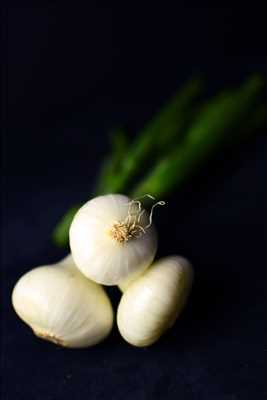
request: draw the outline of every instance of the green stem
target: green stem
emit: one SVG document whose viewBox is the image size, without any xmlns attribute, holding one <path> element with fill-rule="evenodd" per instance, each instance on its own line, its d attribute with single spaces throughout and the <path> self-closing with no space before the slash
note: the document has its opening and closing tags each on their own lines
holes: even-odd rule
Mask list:
<svg viewBox="0 0 267 400">
<path fill-rule="evenodd" d="M 141 196 L 147 193 L 151 194 L 158 198 L 169 195 L 172 190 L 178 186 L 199 167 L 199 165 L 215 152 L 224 142 L 230 142 L 235 137 L 234 130 L 240 128 L 240 124 L 255 102 L 263 86 L 263 81 L 258 77 L 253 77 L 247 82 L 235 93 L 226 93 L 217 97 L 214 101 L 208 104 L 200 113 L 198 117 L 187 133 L 185 140 L 181 146 L 173 151 L 170 155 L 161 160 L 151 171 L 135 188 L 131 194 L 133 198 Z"/>
<path fill-rule="evenodd" d="M 111 154 L 103 161 L 99 176 L 97 180 L 97 183 L 95 191 L 95 195 L 99 195 L 104 194 L 109 192 L 108 188 L 112 186 L 112 182 L 114 178 L 119 172 L 121 164 L 121 160 L 124 158 L 127 153 L 127 149 L 128 145 L 126 132 L 121 128 L 111 131 L 110 139 L 111 143 Z"/>
<path fill-rule="evenodd" d="M 254 77 L 249 80 L 238 90 L 221 94 L 205 105 L 201 107 L 187 130 L 183 130 L 185 117 L 181 110 L 185 113 L 187 118 L 192 101 L 199 89 L 199 83 L 193 84 L 190 90 L 190 83 L 184 87 L 184 92 L 175 97 L 166 107 L 141 133 L 133 145 L 129 149 L 124 133 L 117 132 L 113 144 L 113 154 L 106 161 L 99 179 L 98 194 L 117 192 L 127 193 L 126 186 L 129 182 L 158 149 L 162 148 L 162 155 L 147 175 L 142 179 L 131 193 L 131 197 L 135 198 L 149 193 L 158 198 L 169 195 L 176 188 L 206 160 L 225 143 L 238 142 L 251 131 L 252 134 L 265 123 L 266 127 L 266 104 L 254 109 L 254 105 L 263 86 L 262 80 L 258 77 Z M 66 246 L 68 242 L 68 233 L 71 222 L 79 206 L 75 206 L 69 210 L 56 227 L 53 233 L 53 241 L 60 246 Z M 174 150 L 167 152 L 167 143 L 172 144 Z M 174 129 L 174 124 L 167 119 L 174 121 L 177 116 L 177 129 Z M 168 132 L 167 137 L 164 136 L 164 132 Z M 168 128 L 164 129 L 165 123 Z"/>
<path fill-rule="evenodd" d="M 60 247 L 64 247 L 68 245 L 68 239 L 69 229 L 72 221 L 76 213 L 80 207 L 80 205 L 76 205 L 69 209 L 67 212 L 58 223 L 55 228 L 52 234 L 52 238 L 54 243 L 58 246 Z"/>
<path fill-rule="evenodd" d="M 139 134 L 122 159 L 119 172 L 111 177 L 105 189 L 105 192 L 124 192 L 131 181 L 145 166 L 148 160 L 152 158 L 155 153 L 160 153 L 161 155 L 170 148 L 170 144 L 177 143 L 182 136 L 184 127 L 188 119 L 188 115 L 192 110 L 192 105 L 195 99 L 199 94 L 203 83 L 197 79 L 193 79 L 188 82 L 166 105 L 145 127 Z"/>
</svg>

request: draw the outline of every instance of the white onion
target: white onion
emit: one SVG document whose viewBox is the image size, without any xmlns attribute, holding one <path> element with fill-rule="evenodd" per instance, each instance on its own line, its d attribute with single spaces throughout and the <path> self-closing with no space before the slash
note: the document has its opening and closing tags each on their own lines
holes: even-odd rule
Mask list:
<svg viewBox="0 0 267 400">
<path fill-rule="evenodd" d="M 148 214 L 140 208 L 140 203 L 131 201 L 127 196 L 116 194 L 110 194 L 92 199 L 82 206 L 75 216 L 71 225 L 69 234 L 71 251 L 76 265 L 85 276 L 99 283 L 107 285 L 115 285 L 128 277 L 137 275 L 145 270 L 153 262 L 157 247 L 157 239 L 155 229 L 150 223 Z"/>
<path fill-rule="evenodd" d="M 74 264 L 70 255 L 57 264 L 35 268 L 20 278 L 15 287 L 12 294 L 12 301 L 15 311 L 24 322 L 30 326 L 36 335 L 44 339 L 66 347 L 70 347 L 74 348 L 91 346 L 101 341 L 108 335 L 112 328 L 113 322 L 113 312 L 111 304 L 103 288 L 99 285 L 85 278 L 77 269 Z"/>
<path fill-rule="evenodd" d="M 117 322 L 119 330 L 124 339 L 131 344 L 139 347 L 151 345 L 174 323 L 185 305 L 186 301 L 191 289 L 193 278 L 193 270 L 191 265 L 186 259 L 176 256 L 169 256 L 158 261 L 154 264 L 142 275 L 130 284 L 126 289 L 121 299 L 117 313 Z"/>
</svg>

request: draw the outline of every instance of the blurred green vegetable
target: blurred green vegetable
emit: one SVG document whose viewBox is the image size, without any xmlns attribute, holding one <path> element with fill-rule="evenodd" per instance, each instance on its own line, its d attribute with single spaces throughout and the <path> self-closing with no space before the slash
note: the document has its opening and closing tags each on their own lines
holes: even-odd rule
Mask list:
<svg viewBox="0 0 267 400">
<path fill-rule="evenodd" d="M 117 174 L 109 175 L 109 179 L 106 181 L 102 174 L 100 177 L 100 182 L 96 194 L 100 194 L 114 192 L 124 192 L 131 180 L 142 170 L 145 163 L 150 161 L 157 153 L 163 154 L 169 149 L 173 142 L 177 143 L 184 133 L 183 129 L 189 117 L 192 113 L 192 106 L 202 87 L 202 82 L 198 79 L 192 79 L 182 87 L 182 88 L 144 128 L 139 134 L 135 140 L 124 154 L 119 165 L 119 170 Z"/>
<path fill-rule="evenodd" d="M 263 81 L 258 77 L 253 77 L 238 90 L 233 92 L 224 93 L 218 96 L 210 103 L 204 106 L 188 131 L 182 145 L 176 149 L 169 155 L 160 161 L 152 170 L 137 186 L 133 191 L 131 197 L 137 197 L 149 193 L 159 198 L 167 195 L 176 187 L 204 161 L 220 147 L 224 143 L 233 141 L 236 134 L 240 131 L 239 126 L 257 99 L 260 92 L 263 86 Z"/>
<path fill-rule="evenodd" d="M 121 128 L 111 132 L 110 138 L 111 144 L 111 152 L 109 156 L 103 161 L 98 180 L 96 188 L 96 194 L 102 194 L 107 192 L 107 188 L 112 187 L 112 183 L 115 177 L 119 173 L 121 165 L 121 161 L 127 153 L 127 147 L 128 145 L 127 140 L 127 136 L 124 130 Z"/>
<path fill-rule="evenodd" d="M 67 246 L 68 242 L 68 236 L 69 228 L 74 217 L 74 216 L 80 207 L 80 205 L 76 205 L 78 206 L 74 206 L 67 211 L 67 212 L 62 218 L 55 228 L 52 234 L 52 238 L 55 244 L 56 244 L 60 247 L 62 247 Z"/>
<path fill-rule="evenodd" d="M 253 76 L 237 89 L 222 92 L 204 103 L 198 100 L 202 85 L 201 80 L 195 79 L 188 82 L 145 127 L 139 134 L 133 143 L 129 144 L 125 132 L 121 129 L 115 131 L 112 136 L 111 153 L 104 162 L 99 177 L 95 194 L 116 193 L 114 192 L 131 193 L 132 199 L 149 193 L 157 198 L 168 196 L 218 150 L 222 149 L 224 145 L 231 145 L 241 142 L 250 134 L 256 133 L 262 126 L 266 126 L 267 121 L 266 104 L 258 103 L 264 84 L 262 77 Z M 68 231 L 72 220 L 79 206 L 69 210 L 54 230 L 53 239 L 56 244 L 64 247 L 68 242 Z M 137 183 L 133 189 L 131 188 L 133 179 L 139 178 Z"/>
</svg>

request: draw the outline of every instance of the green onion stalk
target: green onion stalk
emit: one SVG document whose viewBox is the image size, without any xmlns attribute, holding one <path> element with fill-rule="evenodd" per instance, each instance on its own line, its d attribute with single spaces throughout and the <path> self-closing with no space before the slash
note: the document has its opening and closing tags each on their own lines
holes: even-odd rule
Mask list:
<svg viewBox="0 0 267 400">
<path fill-rule="evenodd" d="M 109 193 L 127 193 L 132 199 L 149 194 L 157 198 L 167 198 L 173 191 L 178 189 L 185 181 L 198 171 L 200 167 L 225 146 L 231 146 L 241 143 L 249 137 L 267 126 L 267 105 L 261 102 L 261 97 L 265 84 L 264 80 L 259 76 L 255 75 L 247 79 L 240 87 L 219 93 L 211 98 L 202 100 L 203 84 L 202 80 L 195 78 L 186 83 L 171 99 L 146 125 L 131 144 L 128 139 L 127 134 L 122 128 L 113 131 L 111 138 L 111 152 L 103 162 L 93 196 Z M 53 240 L 58 246 L 68 246 L 68 233 L 71 222 L 80 205 L 78 204 L 69 209 L 54 229 Z"/>
</svg>

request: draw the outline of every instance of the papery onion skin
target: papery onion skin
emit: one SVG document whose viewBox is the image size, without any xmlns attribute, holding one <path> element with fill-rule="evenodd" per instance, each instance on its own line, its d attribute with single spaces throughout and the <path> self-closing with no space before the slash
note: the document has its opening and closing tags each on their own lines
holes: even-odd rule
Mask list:
<svg viewBox="0 0 267 400">
<path fill-rule="evenodd" d="M 32 270 L 21 277 L 13 289 L 12 298 L 12 303 L 15 310 L 18 315 L 25 323 L 31 327 L 35 334 L 41 338 L 65 347 L 78 348 L 91 346 L 101 341 L 110 333 L 113 323 L 113 311 L 110 301 L 103 288 L 99 285 L 85 278 L 77 269 L 74 264 L 72 257 L 68 256 L 59 263 L 52 265 L 38 267 Z"/>
<path fill-rule="evenodd" d="M 157 248 L 157 237 L 155 229 L 153 225 L 146 229 L 144 233 L 140 231 L 138 235 L 131 237 L 126 241 L 117 241 L 112 234 L 112 229 L 127 219 L 129 212 L 129 205 L 131 201 L 127 196 L 116 194 L 111 194 L 103 196 L 99 196 L 87 202 L 76 214 L 71 225 L 69 234 L 71 251 L 76 265 L 85 276 L 94 281 L 106 285 L 116 285 L 122 280 L 134 275 L 139 272 L 143 272 L 153 261 Z M 143 230 L 149 222 L 148 214 L 145 211 L 139 223 Z"/>
<path fill-rule="evenodd" d="M 118 328 L 123 338 L 132 345 L 139 347 L 143 347 L 151 345 L 158 340 L 165 331 L 172 326 L 180 314 L 185 305 L 191 289 L 193 281 L 193 269 L 190 263 L 185 258 L 177 256 L 171 256 L 162 259 L 154 263 L 147 271 L 128 286 L 123 295 L 120 302 L 117 313 L 117 322 Z"/>
<path fill-rule="evenodd" d="M 137 272 L 136 274 L 132 275 L 129 277 L 125 279 L 124 279 L 118 283 L 118 287 L 122 293 L 124 293 L 134 281 L 140 277 L 145 273 L 147 272 L 150 267 L 148 267 L 145 271 Z"/>
</svg>

